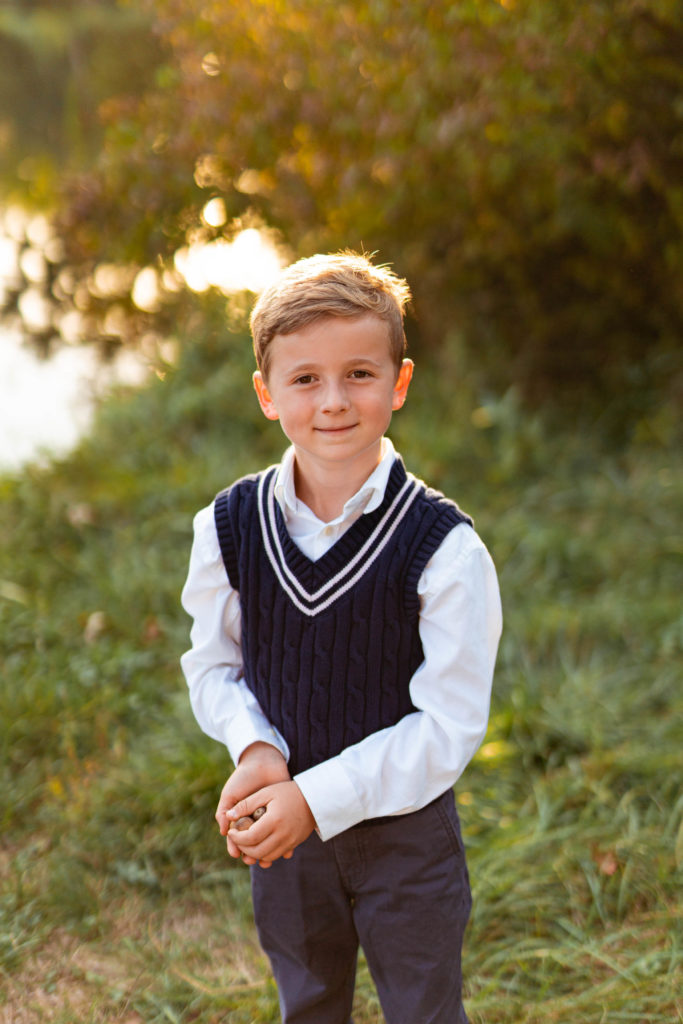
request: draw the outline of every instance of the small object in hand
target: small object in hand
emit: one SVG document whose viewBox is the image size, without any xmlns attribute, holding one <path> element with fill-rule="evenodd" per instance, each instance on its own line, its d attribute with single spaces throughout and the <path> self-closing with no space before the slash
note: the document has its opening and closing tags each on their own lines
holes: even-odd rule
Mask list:
<svg viewBox="0 0 683 1024">
<path fill-rule="evenodd" d="M 240 831 L 243 831 L 247 829 L 265 813 L 266 809 L 265 807 L 258 807 L 251 816 L 249 815 L 243 816 L 234 821 L 231 822 L 230 829 L 236 829 Z"/>
</svg>

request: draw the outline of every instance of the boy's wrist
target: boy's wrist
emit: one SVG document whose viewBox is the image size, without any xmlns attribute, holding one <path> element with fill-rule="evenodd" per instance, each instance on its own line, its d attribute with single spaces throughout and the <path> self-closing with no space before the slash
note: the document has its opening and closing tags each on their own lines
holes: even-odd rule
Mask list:
<svg viewBox="0 0 683 1024">
<path fill-rule="evenodd" d="M 250 744 L 243 750 L 238 759 L 238 764 L 242 764 L 253 759 L 264 760 L 275 760 L 286 763 L 286 761 L 281 751 L 275 745 L 259 740 Z"/>
<path fill-rule="evenodd" d="M 244 752 L 251 746 L 257 743 L 273 747 L 282 754 L 286 761 L 289 756 L 289 750 L 284 740 L 263 714 L 261 710 L 249 705 L 237 709 L 235 715 L 231 714 L 221 730 L 221 738 L 234 764 L 238 764 Z"/>
<path fill-rule="evenodd" d="M 313 767 L 298 774 L 291 780 L 296 783 L 316 823 L 315 827 L 320 837 L 324 841 L 351 827 L 368 816 L 351 780 L 337 757 Z"/>
</svg>

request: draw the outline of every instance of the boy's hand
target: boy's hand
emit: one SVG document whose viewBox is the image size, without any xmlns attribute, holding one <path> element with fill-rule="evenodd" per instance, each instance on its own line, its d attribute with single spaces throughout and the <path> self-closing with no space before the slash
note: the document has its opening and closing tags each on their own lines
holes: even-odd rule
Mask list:
<svg viewBox="0 0 683 1024">
<path fill-rule="evenodd" d="M 254 824 L 244 831 L 231 830 L 228 834 L 228 843 L 234 846 L 247 864 L 259 863 L 261 867 L 268 868 L 278 857 L 291 858 L 294 848 L 309 836 L 316 826 L 315 820 L 307 803 L 296 783 L 290 780 L 265 787 L 236 804 L 227 815 L 229 822 L 250 814 L 263 805 L 267 810 Z"/>
<path fill-rule="evenodd" d="M 240 758 L 237 766 L 223 787 L 215 815 L 222 836 L 227 834 L 230 823 L 227 813 L 241 800 L 265 786 L 290 779 L 290 775 L 285 759 L 277 748 L 264 742 L 256 742 L 245 749 Z M 229 836 L 227 845 L 229 854 L 236 858 L 240 856 L 240 851 L 231 841 Z"/>
</svg>

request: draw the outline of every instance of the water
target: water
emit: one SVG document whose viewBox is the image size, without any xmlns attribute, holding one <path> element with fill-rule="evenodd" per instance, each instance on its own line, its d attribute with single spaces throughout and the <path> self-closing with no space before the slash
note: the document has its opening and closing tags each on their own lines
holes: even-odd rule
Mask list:
<svg viewBox="0 0 683 1024">
<path fill-rule="evenodd" d="M 67 454 L 90 427 L 97 402 L 113 381 L 138 386 L 150 376 L 146 360 L 125 346 L 114 361 L 103 366 L 92 347 L 79 342 L 86 342 L 84 320 L 74 305 L 67 275 L 60 275 L 50 290 L 48 268 L 60 263 L 61 244 L 44 215 L 31 215 L 17 206 L 0 209 L 0 308 L 10 291 L 18 294 L 18 315 L 0 320 L 0 472 L 16 472 L 31 462 L 41 462 Z M 277 274 L 283 260 L 266 232 L 247 227 L 230 241 L 219 237 L 208 243 L 195 233 L 189 232 L 188 245 L 176 252 L 173 273 L 161 274 L 153 267 L 132 269 L 103 263 L 95 268 L 89 286 L 94 295 L 115 300 L 125 290 L 138 308 L 153 314 L 164 300 L 164 288 L 186 288 L 199 293 L 214 287 L 227 296 L 242 290 L 259 291 Z M 49 359 L 41 359 L 23 339 L 22 331 L 53 333 L 63 339 Z M 202 214 L 204 224 L 215 228 L 222 224 L 226 215 L 215 199 L 208 202 Z M 108 334 L 118 334 L 115 303 L 106 324 Z M 161 349 L 170 347 L 161 341 Z"/>
<path fill-rule="evenodd" d="M 102 365 L 93 349 L 87 346 L 62 346 L 48 359 L 40 359 L 24 341 L 20 329 L 0 325 L 0 470 L 15 472 L 30 462 L 43 462 L 51 457 L 65 455 L 90 428 L 98 397 L 115 380 L 135 384 L 139 383 L 147 376 L 143 364 L 132 355 L 125 356 L 111 367 Z"/>
</svg>

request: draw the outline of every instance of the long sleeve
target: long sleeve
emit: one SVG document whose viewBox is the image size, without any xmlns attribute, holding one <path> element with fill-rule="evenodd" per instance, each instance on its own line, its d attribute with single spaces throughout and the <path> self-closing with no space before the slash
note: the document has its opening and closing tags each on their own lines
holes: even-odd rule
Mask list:
<svg viewBox="0 0 683 1024">
<path fill-rule="evenodd" d="M 328 839 L 363 819 L 418 810 L 453 785 L 475 753 L 486 732 L 494 666 L 502 625 L 501 603 L 495 569 L 486 548 L 473 529 L 462 523 L 449 533 L 429 561 L 419 581 L 420 614 L 419 631 L 425 659 L 411 678 L 409 689 L 414 712 L 342 751 L 339 755 L 298 774 L 295 778 L 310 806 L 322 839 Z M 193 617 L 192 648 L 181 658 L 194 713 L 203 731 L 227 746 L 235 763 L 248 745 L 259 740 L 273 744 L 289 760 L 287 743 L 269 721 L 244 681 L 241 646 L 241 613 L 239 596 L 230 586 L 219 549 L 213 517 L 213 505 L 197 514 L 190 567 L 182 598 L 185 609 Z M 283 458 L 282 491 L 278 498 L 287 508 L 288 529 L 298 546 L 311 558 L 319 558 L 363 511 L 369 511 L 381 501 L 394 452 L 388 442 L 383 461 L 361 491 L 347 502 L 343 514 L 331 523 L 323 523 L 294 497 L 292 457 Z"/>
<path fill-rule="evenodd" d="M 338 755 L 295 776 L 314 816 L 322 839 L 327 839 L 365 818 L 404 813 L 419 809 L 453 785 L 473 756 L 485 735 L 488 719 L 493 672 L 502 623 L 500 597 L 494 565 L 484 545 L 472 529 L 462 524 L 451 531 L 425 568 L 419 583 L 421 609 L 419 630 L 425 659 L 410 681 L 411 698 L 416 710 L 391 727 L 373 734 Z"/>
<path fill-rule="evenodd" d="M 241 646 L 241 619 L 239 595 L 230 585 L 221 556 L 213 520 L 213 504 L 197 513 L 194 522 L 194 537 L 188 574 L 181 598 L 183 607 L 192 618 L 191 647 L 181 658 L 181 665 L 188 685 L 192 709 L 200 727 L 209 736 L 226 745 L 235 764 L 246 747 L 257 741 L 264 741 L 277 747 L 287 759 L 289 752 L 286 742 L 264 715 L 257 701 L 244 682 Z"/>
</svg>

